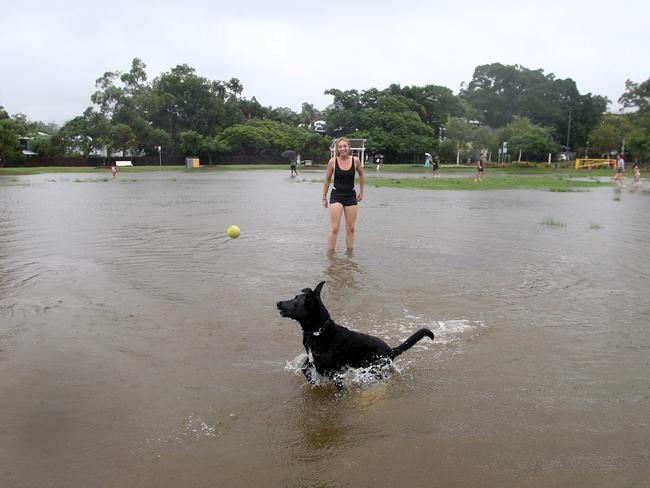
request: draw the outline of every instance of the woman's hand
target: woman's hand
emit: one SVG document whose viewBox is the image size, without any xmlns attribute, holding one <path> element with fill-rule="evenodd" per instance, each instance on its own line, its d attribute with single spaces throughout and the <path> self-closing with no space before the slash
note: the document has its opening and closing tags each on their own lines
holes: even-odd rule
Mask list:
<svg viewBox="0 0 650 488">
<path fill-rule="evenodd" d="M 363 193 L 359 193 L 357 197 L 357 202 L 361 202 L 363 199 Z"/>
<path fill-rule="evenodd" d="M 322 204 L 324 208 L 328 208 L 328 204 L 327 197 L 323 197 L 322 200 Z"/>
</svg>

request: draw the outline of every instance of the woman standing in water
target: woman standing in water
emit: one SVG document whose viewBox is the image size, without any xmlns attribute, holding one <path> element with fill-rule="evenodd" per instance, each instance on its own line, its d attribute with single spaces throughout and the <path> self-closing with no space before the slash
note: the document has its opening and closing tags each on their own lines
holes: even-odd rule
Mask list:
<svg viewBox="0 0 650 488">
<path fill-rule="evenodd" d="M 345 136 L 336 140 L 335 153 L 335 158 L 331 158 L 328 163 L 324 180 L 322 203 L 325 208 L 330 207 L 330 225 L 328 237 L 328 247 L 330 251 L 335 249 L 342 214 L 345 214 L 346 230 L 346 247 L 349 251 L 353 248 L 357 210 L 357 203 L 363 201 L 364 183 L 364 171 L 359 159 L 350 155 L 350 142 Z M 359 193 L 357 194 L 354 187 L 356 171 L 359 173 Z M 333 174 L 334 182 L 328 205 L 327 195 Z"/>
</svg>

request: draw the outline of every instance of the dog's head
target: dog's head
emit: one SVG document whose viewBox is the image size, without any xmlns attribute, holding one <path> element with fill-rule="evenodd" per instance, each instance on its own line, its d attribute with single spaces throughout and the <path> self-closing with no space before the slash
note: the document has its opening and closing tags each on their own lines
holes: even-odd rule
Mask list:
<svg viewBox="0 0 650 488">
<path fill-rule="evenodd" d="M 284 301 L 278 301 L 276 305 L 281 315 L 290 318 L 299 322 L 304 330 L 311 332 L 316 331 L 322 328 L 329 318 L 329 314 L 322 302 L 320 296 L 322 288 L 325 282 L 323 281 L 318 284 L 314 290 L 307 288 L 301 290 L 301 294 L 297 295 L 292 299 Z"/>
</svg>

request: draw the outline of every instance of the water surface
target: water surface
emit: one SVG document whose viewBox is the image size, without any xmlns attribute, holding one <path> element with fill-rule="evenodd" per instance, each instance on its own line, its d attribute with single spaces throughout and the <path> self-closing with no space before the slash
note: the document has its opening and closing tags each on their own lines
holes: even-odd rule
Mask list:
<svg viewBox="0 0 650 488">
<path fill-rule="evenodd" d="M 115 180 L 95 174 L 0 177 L 0 485 L 4 487 L 359 486 L 393 487 L 646 486 L 650 475 L 650 338 L 649 193 L 599 188 L 586 192 L 560 193 L 526 190 L 453 192 L 368 187 L 359 214 L 355 251 L 346 254 L 342 234 L 335 254 L 325 252 L 328 214 L 320 205 L 321 185 L 309 182 L 323 173 L 303 173 L 292 179 L 282 171 L 119 174 Z M 329 386 L 310 387 L 295 369 L 303 352 L 298 325 L 278 315 L 274 304 L 326 279 L 322 298 L 337 322 L 396 344 L 420 327 L 432 328 L 437 340 L 422 342 L 396 360 L 395 370 L 380 384 L 352 378 L 344 395 Z M 225 231 L 230 224 L 240 225 L 242 237 L 229 240 Z"/>
</svg>

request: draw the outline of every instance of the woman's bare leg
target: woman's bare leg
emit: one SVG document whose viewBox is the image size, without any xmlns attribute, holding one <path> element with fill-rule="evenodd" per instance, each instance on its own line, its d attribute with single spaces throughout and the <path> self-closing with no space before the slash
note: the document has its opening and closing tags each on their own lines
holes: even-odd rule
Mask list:
<svg viewBox="0 0 650 488">
<path fill-rule="evenodd" d="M 337 238 L 340 225 L 341 216 L 344 208 L 342 204 L 338 203 L 329 203 L 330 213 L 330 226 L 328 236 L 328 250 L 335 250 Z"/>
<path fill-rule="evenodd" d="M 355 228 L 357 213 L 357 206 L 355 205 L 344 207 L 345 218 L 346 222 L 346 249 L 349 250 L 353 249 L 354 240 L 355 234 Z"/>
</svg>

